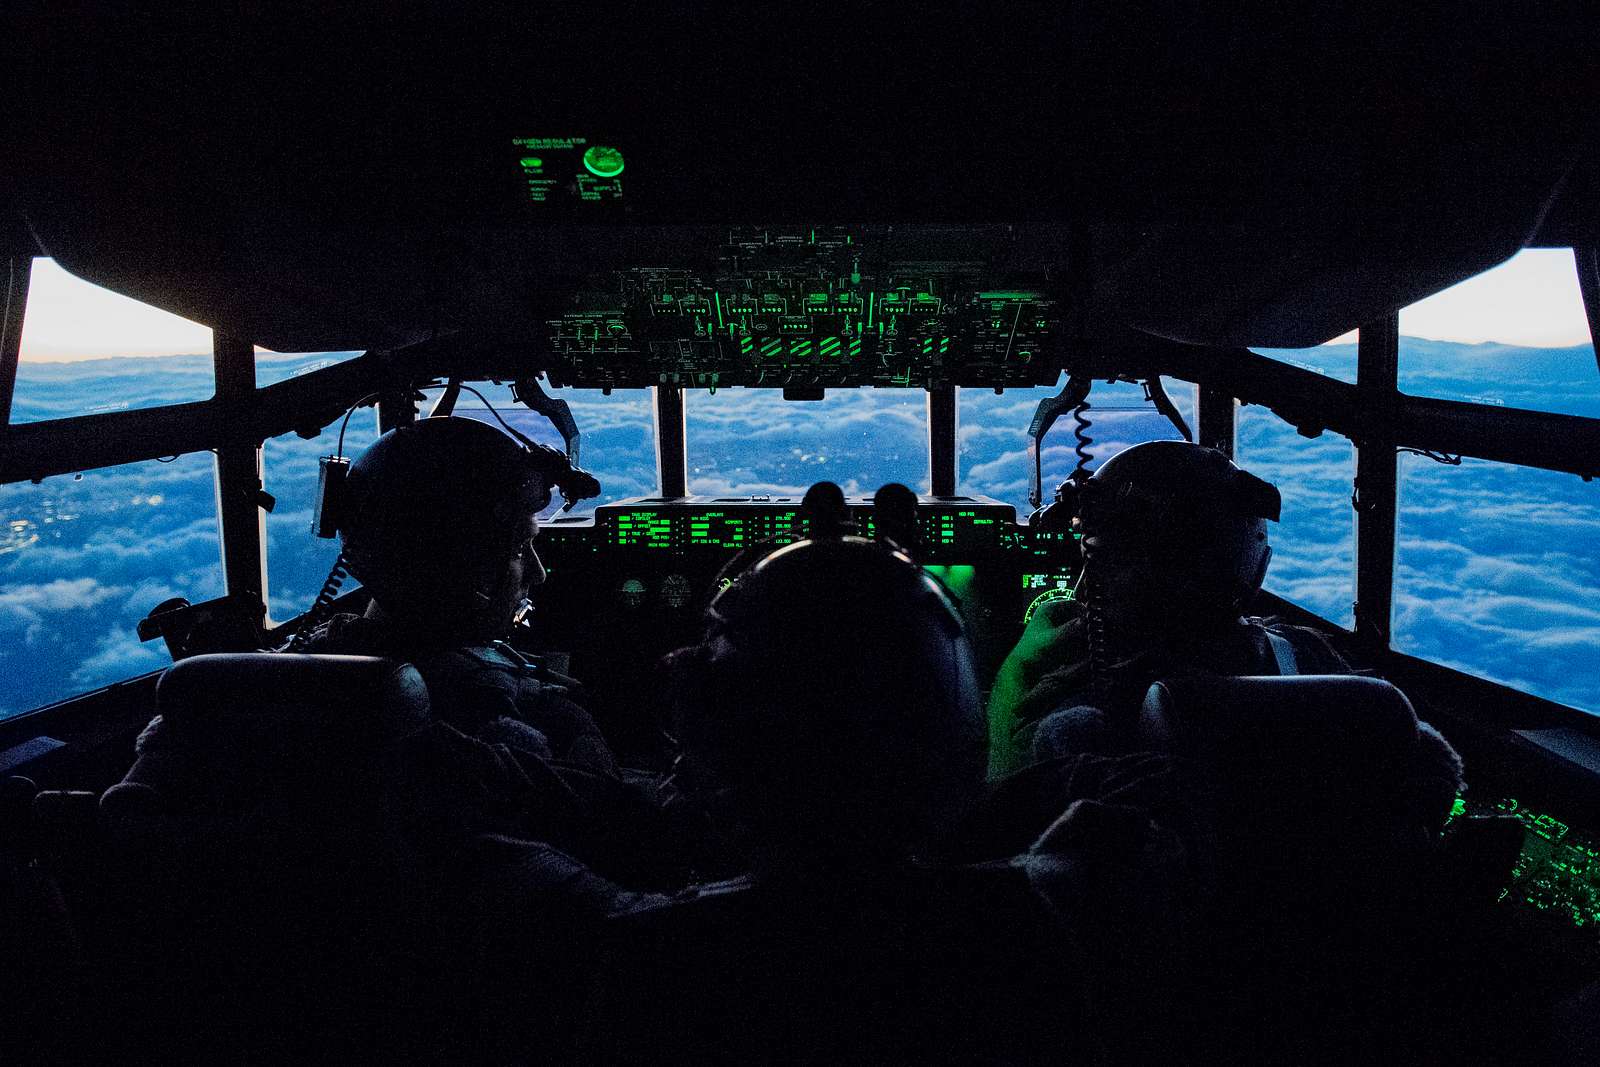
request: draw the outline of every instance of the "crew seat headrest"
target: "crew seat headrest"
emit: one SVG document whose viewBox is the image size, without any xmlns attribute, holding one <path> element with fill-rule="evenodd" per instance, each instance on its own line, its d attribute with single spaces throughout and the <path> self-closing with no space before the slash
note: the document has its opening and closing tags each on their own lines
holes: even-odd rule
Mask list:
<svg viewBox="0 0 1600 1067">
<path fill-rule="evenodd" d="M 1289 778 L 1338 781 L 1346 786 L 1402 773 L 1417 751 L 1420 732 L 1417 716 L 1405 695 L 1389 682 L 1375 678 L 1345 675 L 1256 676 L 1203 676 L 1165 680 L 1150 686 L 1141 709 L 1138 728 L 1142 746 L 1186 756 L 1231 779 Z"/>
<path fill-rule="evenodd" d="M 428 722 L 428 691 L 415 666 L 379 657 L 269 653 L 227 653 L 197 656 L 180 661 L 164 673 L 157 686 L 157 708 L 162 715 L 193 730 L 233 735 L 241 740 L 265 740 L 301 726 L 331 735 L 364 736 L 377 740 L 404 735 Z"/>
<path fill-rule="evenodd" d="M 365 769 L 394 742 L 424 727 L 430 720 L 428 692 L 420 674 L 410 664 L 374 657 L 253 653 L 200 655 L 173 664 L 157 683 L 156 703 L 161 719 L 141 740 L 140 757 L 118 790 L 141 785 L 170 798 L 198 792 L 220 800 L 257 798 L 269 792 L 339 789 L 341 782 Z"/>
</svg>

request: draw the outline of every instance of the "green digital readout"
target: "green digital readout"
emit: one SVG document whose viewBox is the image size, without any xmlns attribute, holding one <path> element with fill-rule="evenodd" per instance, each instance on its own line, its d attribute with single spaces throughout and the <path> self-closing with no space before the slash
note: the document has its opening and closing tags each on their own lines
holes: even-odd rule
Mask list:
<svg viewBox="0 0 1600 1067">
<path fill-rule="evenodd" d="M 796 507 L 735 500 L 738 506 L 653 509 L 637 507 L 602 512 L 610 543 L 618 547 L 632 547 L 734 551 L 761 544 L 782 545 L 806 536 L 809 522 Z M 925 548 L 968 548 L 985 549 L 999 547 L 1006 527 L 1002 512 L 973 509 L 940 510 L 925 508 L 919 516 L 920 536 Z M 868 538 L 876 535 L 876 525 L 870 512 L 858 507 L 853 515 L 857 533 Z"/>
<path fill-rule="evenodd" d="M 673 544 L 671 519 L 668 515 L 650 511 L 633 511 L 619 514 L 616 519 L 615 544 L 621 547 L 641 547 L 659 549 L 671 548 Z"/>
<path fill-rule="evenodd" d="M 979 515 L 976 510 L 959 510 L 953 513 L 946 512 L 930 516 L 924 516 L 922 520 L 924 537 L 932 544 L 947 547 L 959 544 L 990 543 L 995 541 L 996 518 L 989 515 Z"/>
<path fill-rule="evenodd" d="M 699 546 L 708 546 L 734 550 L 742 549 L 748 544 L 746 532 L 747 516 L 729 514 L 723 511 L 706 511 L 691 517 L 689 521 L 689 543 Z"/>
</svg>

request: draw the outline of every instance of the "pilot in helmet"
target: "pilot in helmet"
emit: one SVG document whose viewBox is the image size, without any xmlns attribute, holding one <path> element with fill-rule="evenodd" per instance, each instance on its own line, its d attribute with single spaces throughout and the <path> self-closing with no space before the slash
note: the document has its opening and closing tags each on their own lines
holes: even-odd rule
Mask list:
<svg viewBox="0 0 1600 1067">
<path fill-rule="evenodd" d="M 724 812 L 737 823 L 756 869 L 830 869 L 871 856 L 874 863 L 914 852 L 981 788 L 986 757 L 986 734 L 971 655 L 959 616 L 941 587 L 899 550 L 857 537 L 834 535 L 795 542 L 767 555 L 721 592 L 708 608 L 702 642 L 669 658 L 677 684 L 681 739 L 686 752 L 679 775 L 720 792 Z"/>
<path fill-rule="evenodd" d="M 515 439 L 491 426 L 465 417 L 427 418 L 383 434 L 351 465 L 338 511 L 343 560 L 372 596 L 364 616 L 338 615 L 319 626 L 301 646 L 305 652 L 387 655 L 414 662 L 427 680 L 435 716 L 480 739 L 609 771 L 615 760 L 590 715 L 574 701 L 573 682 L 504 643 L 517 611 L 545 575 L 535 547 L 537 516 L 558 488 L 571 499 L 597 494 L 599 484 L 552 448 Z"/>
</svg>

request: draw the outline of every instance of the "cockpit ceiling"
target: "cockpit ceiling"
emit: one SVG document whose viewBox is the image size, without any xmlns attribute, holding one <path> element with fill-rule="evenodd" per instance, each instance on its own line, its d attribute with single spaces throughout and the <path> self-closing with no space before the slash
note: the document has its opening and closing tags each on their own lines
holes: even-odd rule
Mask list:
<svg viewBox="0 0 1600 1067">
<path fill-rule="evenodd" d="M 605 271 L 702 268 L 685 236 L 737 226 L 818 227 L 1011 224 L 1020 243 L 1049 230 L 1055 298 L 1081 334 L 1133 328 L 1196 344 L 1297 346 L 1318 343 L 1486 268 L 1535 238 L 1553 203 L 1594 185 L 1568 176 L 1593 142 L 1600 8 L 1579 2 L 1502 16 L 1499 4 L 1406 13 L 1374 27 L 1334 9 L 1210 17 L 1180 5 L 1100 4 L 885 8 L 699 4 L 642 16 L 587 3 L 463 29 L 396 21 L 269 25 L 246 18 L 170 25 L 16 16 L 2 58 L 14 77 L 2 162 L 41 249 L 87 279 L 274 349 L 388 348 L 464 327 L 506 340 L 540 337 L 551 315 Z M 1598 217 L 1566 207 L 1562 220 Z M 535 195 L 547 166 L 560 172 Z"/>
</svg>

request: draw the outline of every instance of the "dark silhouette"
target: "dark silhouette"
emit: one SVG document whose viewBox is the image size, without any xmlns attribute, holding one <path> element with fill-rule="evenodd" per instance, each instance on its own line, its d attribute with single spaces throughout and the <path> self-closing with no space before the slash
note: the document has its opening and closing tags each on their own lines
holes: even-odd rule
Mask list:
<svg viewBox="0 0 1600 1067">
<path fill-rule="evenodd" d="M 877 1062 L 1013 1060 L 1040 1046 L 1065 1055 L 1081 1037 L 1075 996 L 1062 991 L 1071 970 L 1043 905 L 1014 865 L 951 867 L 933 861 L 940 837 L 981 791 L 985 768 L 985 732 L 971 658 L 959 618 L 944 593 L 901 552 L 858 537 L 809 539 L 777 550 L 751 568 L 710 605 L 702 643 L 672 656 L 685 750 L 677 775 L 681 787 L 742 851 L 751 872 L 674 902 L 640 907 L 609 925 L 592 1019 L 591 1051 L 609 1057 Z"/>
<path fill-rule="evenodd" d="M 547 506 L 554 489 L 581 477 L 561 454 L 543 446 L 521 444 L 489 425 L 468 418 L 429 418 L 386 433 L 352 464 L 337 511 L 343 558 L 372 596 L 364 616 L 335 616 L 309 637 L 304 651 L 388 656 L 414 663 L 428 683 L 435 717 L 484 740 L 606 772 L 615 771 L 615 759 L 591 717 L 574 699 L 577 684 L 540 658 L 519 654 L 503 641 L 522 602 L 546 577 L 535 548 L 538 526 L 535 516 Z"/>
<path fill-rule="evenodd" d="M 1278 519 L 1280 503 L 1276 488 L 1237 467 L 1222 453 L 1185 442 L 1159 441 L 1134 445 L 1106 461 L 1076 490 L 1074 530 L 1081 535 L 1085 565 L 1076 600 L 1045 604 L 998 673 L 989 701 L 993 774 L 1004 774 L 1030 761 L 1073 752 L 1127 749 L 1131 722 L 1150 682 L 1169 675 L 1196 672 L 1243 675 L 1345 672 L 1349 667 L 1321 636 L 1310 629 L 1243 616 L 1264 578 L 1271 555 L 1265 523 Z"/>
</svg>

